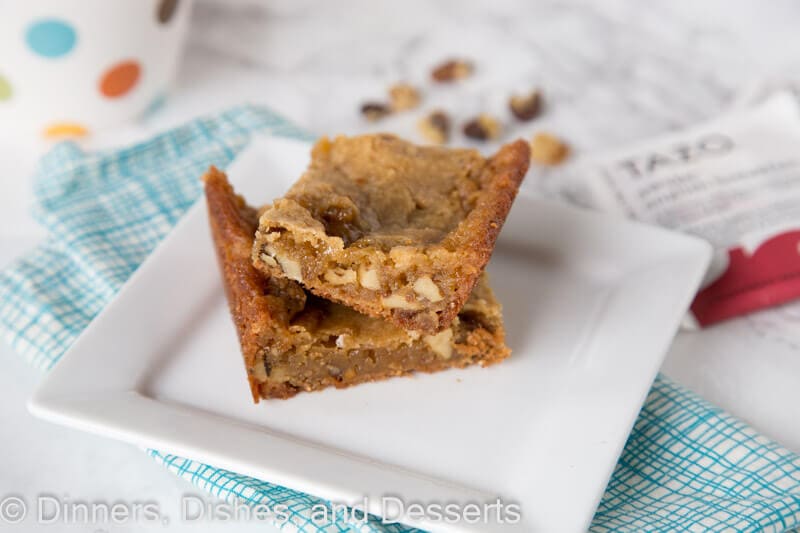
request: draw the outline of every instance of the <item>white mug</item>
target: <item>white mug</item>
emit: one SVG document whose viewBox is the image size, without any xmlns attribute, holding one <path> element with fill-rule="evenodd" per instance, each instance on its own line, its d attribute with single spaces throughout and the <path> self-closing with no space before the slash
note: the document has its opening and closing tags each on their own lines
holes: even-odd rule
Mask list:
<svg viewBox="0 0 800 533">
<path fill-rule="evenodd" d="M 155 106 L 164 98 L 174 77 L 186 36 L 192 0 L 0 0 L 0 136 L 43 136 L 47 138 L 79 137 L 136 118 Z"/>
</svg>

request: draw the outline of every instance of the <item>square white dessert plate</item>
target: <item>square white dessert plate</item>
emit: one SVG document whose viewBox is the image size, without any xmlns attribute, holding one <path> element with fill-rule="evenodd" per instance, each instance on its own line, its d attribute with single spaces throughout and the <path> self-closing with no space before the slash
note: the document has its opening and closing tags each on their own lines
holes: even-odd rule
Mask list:
<svg viewBox="0 0 800 533">
<path fill-rule="evenodd" d="M 393 379 L 346 389 L 301 394 L 292 399 L 252 403 L 233 325 L 228 313 L 208 227 L 205 201 L 194 206 L 47 376 L 30 402 L 30 412 L 48 420 L 187 457 L 342 503 L 368 502 L 370 512 L 381 515 L 384 495 L 424 504 L 501 502 L 521 506 L 521 520 L 514 525 L 480 517 L 477 523 L 443 523 L 430 516 L 423 519 L 403 518 L 408 524 L 438 531 L 579 531 L 587 528 L 657 370 L 709 262 L 710 246 L 697 239 L 520 195 L 503 230 L 488 269 L 495 293 L 503 305 L 511 357 L 499 365 Z M 236 189 L 255 204 L 281 196 L 307 165 L 310 146 L 300 142 L 271 138 L 256 140 L 236 161 L 229 172 Z"/>
</svg>

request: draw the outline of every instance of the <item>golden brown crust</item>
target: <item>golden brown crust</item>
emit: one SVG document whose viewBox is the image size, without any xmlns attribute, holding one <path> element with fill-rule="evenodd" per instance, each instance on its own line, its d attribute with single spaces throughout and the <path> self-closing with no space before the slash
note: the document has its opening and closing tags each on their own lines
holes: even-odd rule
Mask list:
<svg viewBox="0 0 800 533">
<path fill-rule="evenodd" d="M 446 329 L 461 309 L 491 256 L 497 238 L 529 165 L 530 149 L 522 139 L 505 146 L 488 161 L 472 150 L 417 147 L 388 134 L 320 141 L 314 148 L 310 168 L 285 196 L 262 213 L 253 249 L 254 266 L 268 275 L 293 278 L 315 295 L 347 305 L 366 315 L 388 319 L 403 328 L 433 334 Z M 362 274 L 375 271 L 370 284 L 363 282 Z"/>
<path fill-rule="evenodd" d="M 453 244 L 448 243 L 452 248 L 470 250 L 470 254 L 464 254 L 464 260 L 469 262 L 476 274 L 459 280 L 456 300 L 456 306 L 449 307 L 439 315 L 439 329 L 447 326 L 455 317 L 462 307 L 457 302 L 465 302 L 478 280 L 481 273 L 490 259 L 498 236 L 510 210 L 529 165 L 530 151 L 528 144 L 520 139 L 510 144 L 504 145 L 489 161 L 481 177 L 485 192 L 479 197 L 475 207 L 468 217 L 449 238 Z M 412 321 L 404 320 L 401 316 L 399 322 L 402 327 L 408 328 L 412 327 Z"/>
<path fill-rule="evenodd" d="M 383 320 L 367 317 L 343 306 L 307 295 L 296 282 L 267 276 L 256 270 L 250 260 L 256 213 L 232 189 L 223 173 L 212 167 L 204 177 L 210 225 L 230 311 L 238 333 L 251 392 L 256 403 L 261 398 L 288 398 L 302 391 L 319 390 L 331 386 L 339 388 L 419 371 L 430 372 L 475 364 L 486 366 L 506 358 L 510 352 L 504 343 L 504 331 L 499 306 L 485 281 L 481 281 L 469 298 L 444 345 L 435 343 L 432 338 L 406 332 Z"/>
<path fill-rule="evenodd" d="M 212 166 L 204 176 L 206 199 L 210 226 L 220 270 L 222 274 L 226 296 L 241 345 L 245 368 L 251 369 L 261 348 L 258 344 L 259 331 L 266 328 L 266 323 L 270 320 L 269 309 L 263 297 L 264 284 L 263 278 L 249 260 L 249 251 L 252 246 L 252 239 L 246 236 L 254 234 L 257 226 L 257 213 L 252 208 L 248 207 L 243 199 L 235 194 L 224 173 Z M 258 403 L 260 396 L 259 386 L 252 374 L 248 372 L 248 379 L 254 401 Z"/>
</svg>

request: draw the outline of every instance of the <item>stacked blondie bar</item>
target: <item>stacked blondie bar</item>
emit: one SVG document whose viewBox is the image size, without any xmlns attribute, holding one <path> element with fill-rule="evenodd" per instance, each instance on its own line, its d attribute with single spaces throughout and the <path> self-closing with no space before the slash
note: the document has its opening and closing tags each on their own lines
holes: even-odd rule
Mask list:
<svg viewBox="0 0 800 533">
<path fill-rule="evenodd" d="M 210 224 L 230 310 L 236 326 L 254 400 L 291 397 L 299 392 L 346 386 L 422 371 L 427 372 L 476 364 L 486 366 L 508 357 L 501 311 L 483 271 L 529 164 L 529 144 L 519 141 L 506 145 L 488 160 L 474 150 L 416 146 L 388 134 L 353 137 L 324 138 L 313 146 L 310 166 L 285 196 L 258 210 L 236 195 L 223 173 L 213 168 L 204 176 Z"/>
</svg>

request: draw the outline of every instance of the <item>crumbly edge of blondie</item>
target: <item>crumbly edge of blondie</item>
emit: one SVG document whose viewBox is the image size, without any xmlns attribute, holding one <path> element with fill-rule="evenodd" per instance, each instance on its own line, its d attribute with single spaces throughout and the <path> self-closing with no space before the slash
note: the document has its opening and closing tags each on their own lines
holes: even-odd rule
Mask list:
<svg viewBox="0 0 800 533">
<path fill-rule="evenodd" d="M 451 327 L 433 336 L 405 331 L 386 321 L 362 315 L 351 309 L 310 295 L 295 281 L 263 274 L 253 267 L 250 257 L 257 213 L 236 195 L 223 173 L 212 167 L 204 177 L 210 225 L 227 300 L 238 335 L 251 392 L 255 402 L 262 398 L 288 398 L 302 391 L 320 390 L 331 386 L 340 388 L 415 372 L 430 372 L 475 364 L 484 366 L 504 360 L 511 353 L 505 344 L 501 310 L 485 280 L 481 281 Z"/>
<path fill-rule="evenodd" d="M 491 256 L 496 240 L 527 170 L 530 157 L 528 144 L 520 140 L 503 147 L 486 162 L 479 179 L 481 186 L 473 208 L 441 241 L 434 244 L 418 245 L 412 241 L 386 250 L 378 246 L 346 246 L 342 238 L 327 234 L 323 225 L 297 203 L 280 199 L 262 213 L 253 248 L 253 264 L 264 273 L 296 280 L 316 295 L 342 303 L 370 316 L 389 319 L 404 329 L 435 333 L 448 327 L 466 300 Z"/>
</svg>

